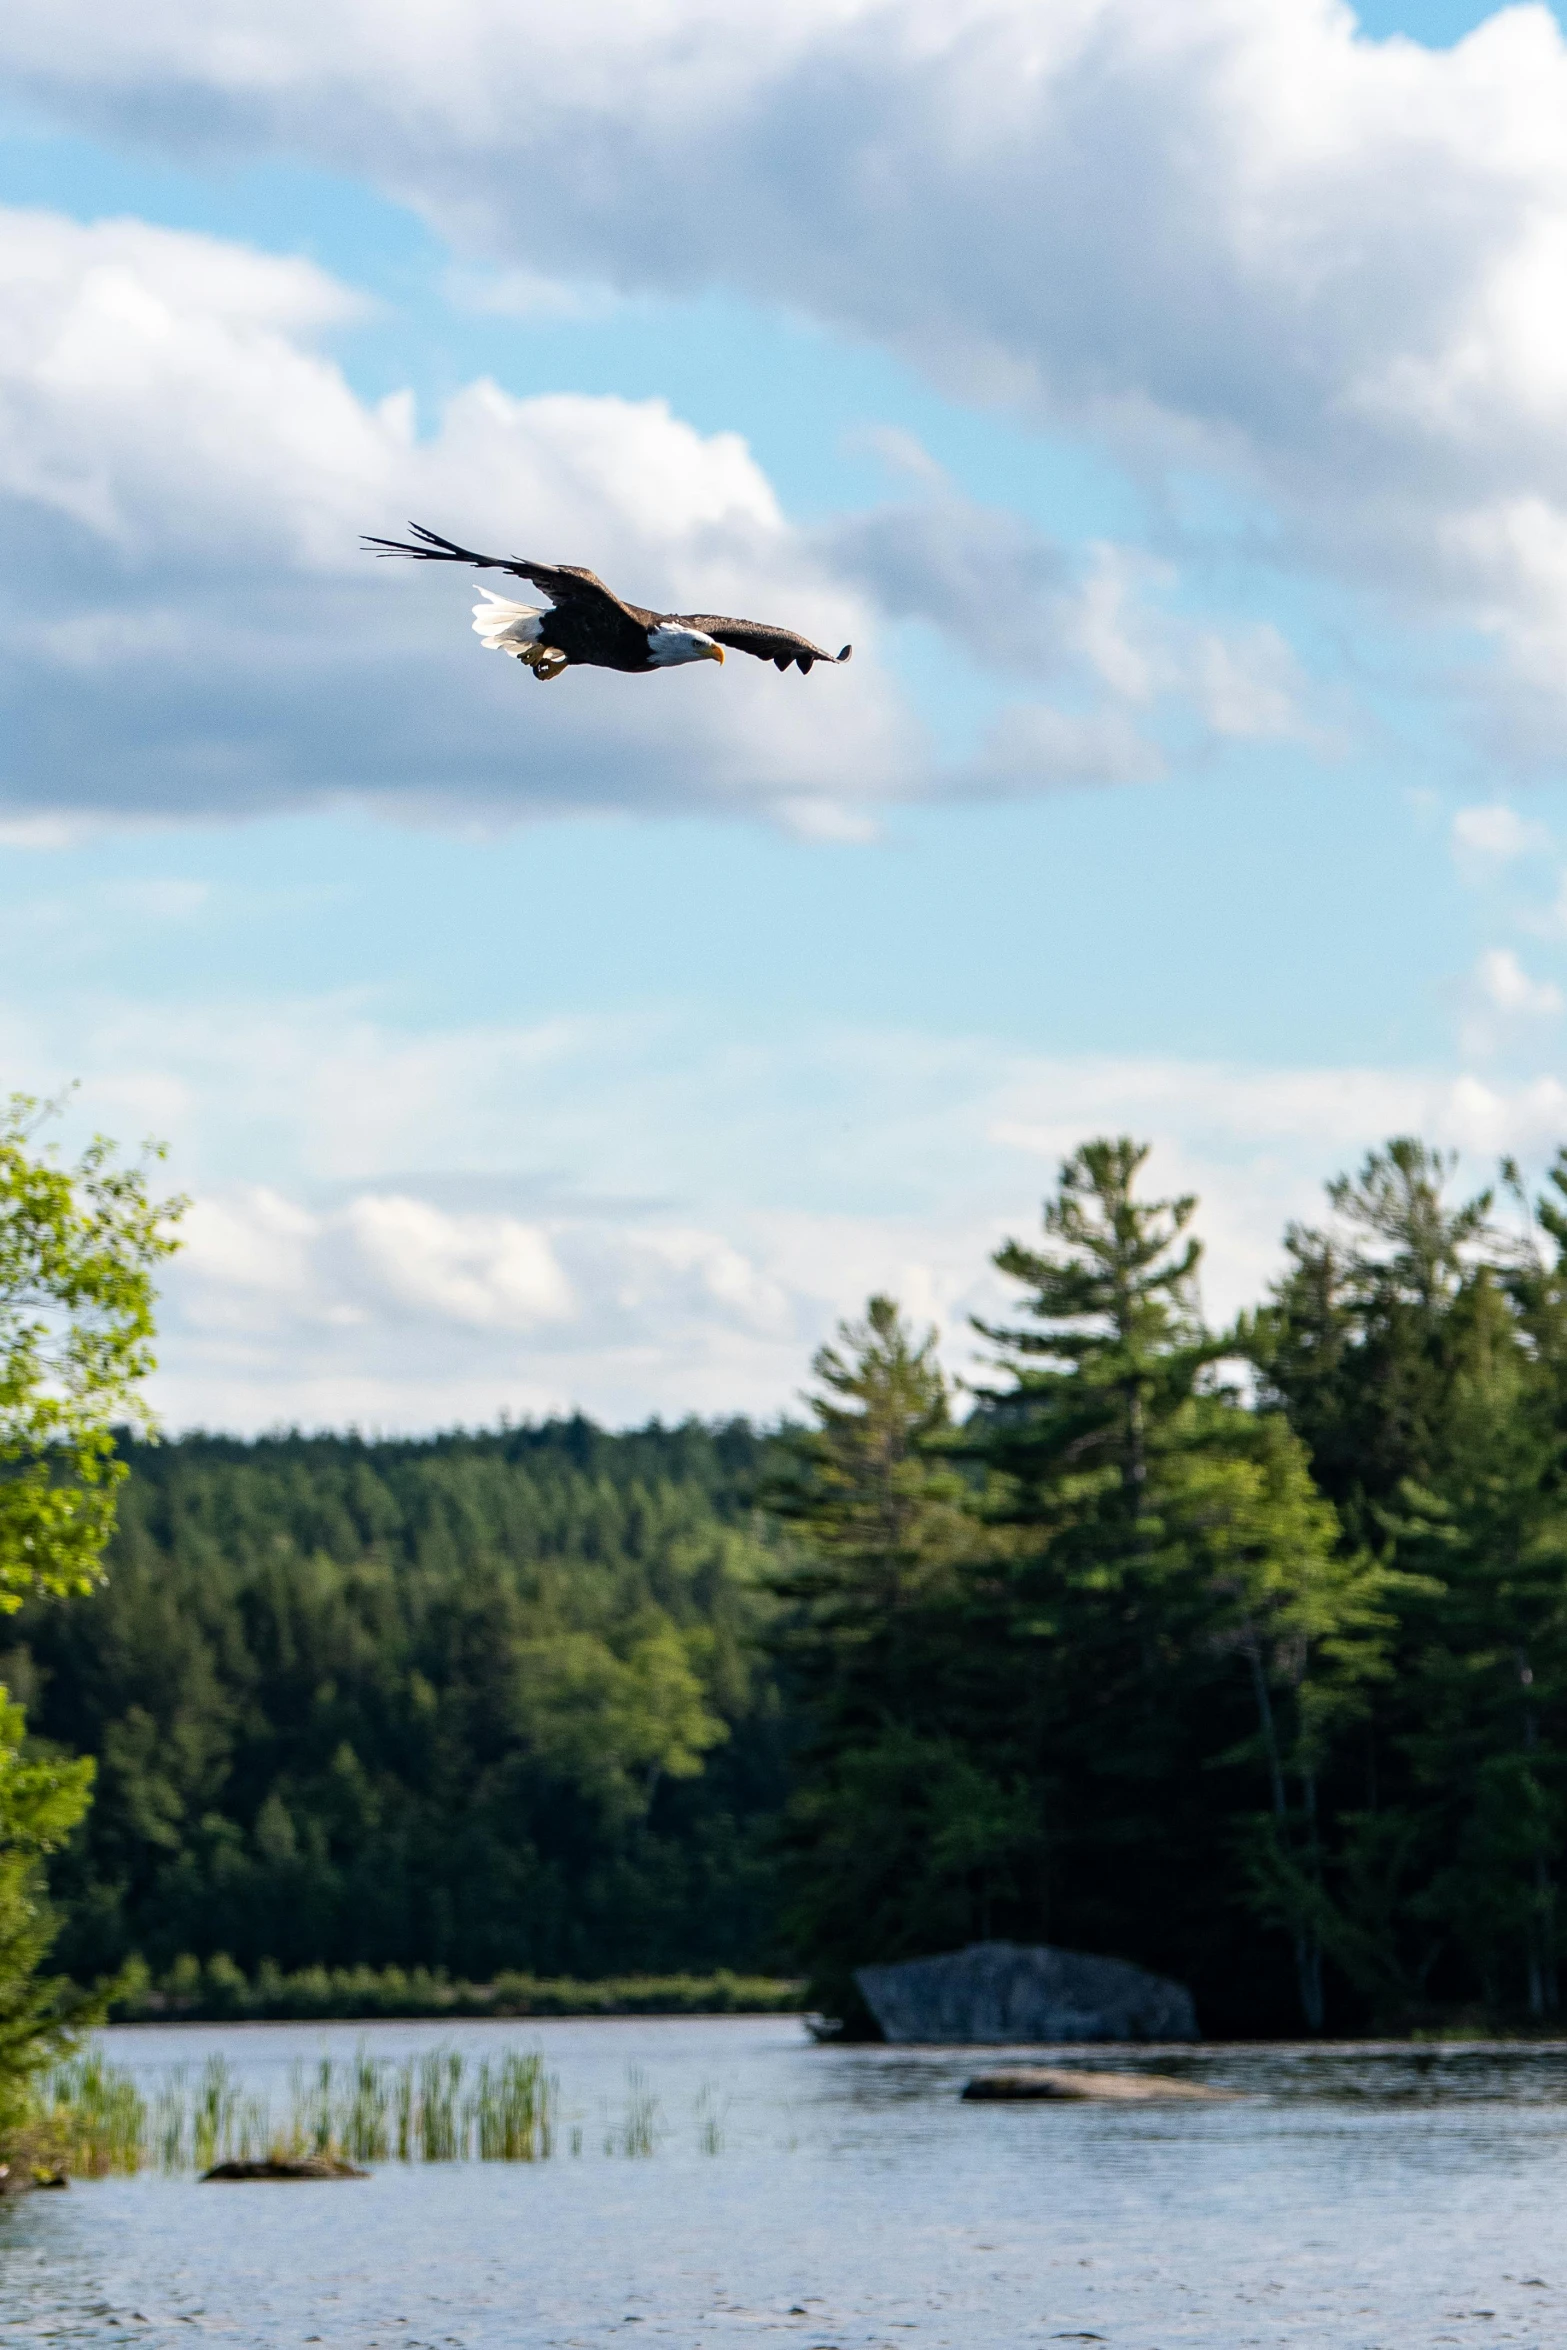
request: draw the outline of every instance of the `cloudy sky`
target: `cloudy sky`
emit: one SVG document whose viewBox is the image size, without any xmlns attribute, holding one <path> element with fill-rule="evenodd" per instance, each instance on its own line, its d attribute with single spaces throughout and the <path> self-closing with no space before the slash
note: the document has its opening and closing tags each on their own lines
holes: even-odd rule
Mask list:
<svg viewBox="0 0 1567 2350">
<path fill-rule="evenodd" d="M 194 1211 L 168 1294 L 159 1401 L 172 1424 L 427 1426 L 580 1405 L 607 1419 L 780 1408 L 833 1320 L 880 1285 L 962 1341 L 997 1239 L 1031 1229 L 1057 1160 L 1089 1132 L 1151 1139 L 1162 1184 L 1203 1193 L 1211 1312 L 1254 1297 L 1324 1180 L 1393 1130 L 1542 1168 L 1567 1128 L 1567 41 L 1549 9 L 1398 0 L 804 0 L 762 11 L 719 0 L 138 0 L 12 0 L 0 24 L 0 691 L 0 1084 L 74 1096 L 69 1126 L 162 1137 Z M 806 680 L 739 662 L 642 680 L 572 673 L 545 691 L 470 635 L 466 578 L 366 561 L 355 542 L 413 517 L 479 545 L 590 564 L 639 601 L 776 617 L 857 655 Z"/>
</svg>

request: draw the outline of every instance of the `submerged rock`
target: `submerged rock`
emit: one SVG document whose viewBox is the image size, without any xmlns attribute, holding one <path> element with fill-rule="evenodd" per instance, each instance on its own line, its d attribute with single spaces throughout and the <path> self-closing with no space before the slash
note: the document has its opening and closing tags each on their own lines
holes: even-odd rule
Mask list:
<svg viewBox="0 0 1567 2350">
<path fill-rule="evenodd" d="M 340 2157 L 314 2154 L 301 2156 L 273 2156 L 250 2160 L 232 2160 L 216 2165 L 203 2174 L 203 2182 L 220 2181 L 363 2179 L 371 2174 Z"/>
<path fill-rule="evenodd" d="M 1092 2101 L 1142 2103 L 1187 2100 L 1221 2100 L 1233 2093 L 1164 2076 L 1036 2067 L 1011 2067 L 977 2074 L 965 2086 L 961 2094 L 964 2101 Z"/>
<path fill-rule="evenodd" d="M 986 1941 L 956 1953 L 858 1969 L 854 1978 L 888 2042 L 1046 2043 L 1084 2041 L 1192 2041 L 1199 2036 L 1191 1994 L 1181 1985 L 1126 1962 L 1040 1946 Z"/>
<path fill-rule="evenodd" d="M 63 2171 L 29 2164 L 0 2162 L 0 2197 L 47 2189 L 66 2189 L 70 2180 Z"/>
</svg>

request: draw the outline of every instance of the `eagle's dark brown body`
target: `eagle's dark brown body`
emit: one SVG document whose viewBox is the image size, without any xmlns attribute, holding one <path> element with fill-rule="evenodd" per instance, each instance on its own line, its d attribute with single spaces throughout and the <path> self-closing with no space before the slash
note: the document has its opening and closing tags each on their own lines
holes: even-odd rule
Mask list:
<svg viewBox="0 0 1567 2350">
<path fill-rule="evenodd" d="M 852 645 L 835 656 L 793 631 L 718 615 L 662 614 L 624 602 L 588 569 L 492 557 L 462 547 L 410 523 L 416 544 L 371 538 L 365 543 L 381 554 L 502 571 L 527 580 L 549 596 L 552 608 L 540 615 L 539 644 L 556 652 L 564 665 L 600 666 L 629 673 L 644 673 L 670 664 L 655 657 L 654 637 L 658 631 L 686 631 L 773 663 L 781 672 L 795 665 L 806 675 L 816 663 L 848 661 Z"/>
</svg>

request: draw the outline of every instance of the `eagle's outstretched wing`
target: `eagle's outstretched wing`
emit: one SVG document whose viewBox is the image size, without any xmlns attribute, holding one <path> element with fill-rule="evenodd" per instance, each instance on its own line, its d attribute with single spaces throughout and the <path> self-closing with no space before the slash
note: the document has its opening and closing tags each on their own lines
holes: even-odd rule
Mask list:
<svg viewBox="0 0 1567 2350">
<path fill-rule="evenodd" d="M 806 675 L 816 662 L 840 663 L 850 659 L 853 645 L 845 645 L 836 657 L 796 632 L 762 623 L 708 614 L 669 614 L 660 617 L 700 631 L 723 645 L 772 662 L 782 672 L 794 664 Z"/>
<path fill-rule="evenodd" d="M 573 608 L 607 618 L 611 614 L 630 619 L 645 627 L 652 623 L 656 615 L 624 603 L 590 569 L 494 557 L 463 548 L 416 524 L 408 524 L 417 544 L 367 537 L 362 542 L 377 553 L 420 560 L 461 563 L 480 569 L 495 569 L 523 578 L 544 592 L 557 609 Z"/>
</svg>

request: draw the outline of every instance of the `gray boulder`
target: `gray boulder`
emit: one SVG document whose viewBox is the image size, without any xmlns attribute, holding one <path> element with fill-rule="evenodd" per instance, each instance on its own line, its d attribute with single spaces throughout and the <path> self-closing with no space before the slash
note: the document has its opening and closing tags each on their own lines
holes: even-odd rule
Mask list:
<svg viewBox="0 0 1567 2350">
<path fill-rule="evenodd" d="M 1199 2037 L 1193 2000 L 1184 1986 L 1123 1961 L 1043 1947 L 986 1941 L 956 1953 L 858 1969 L 854 1978 L 887 2041 L 1001 2044 L 1106 2041 L 1193 2041 Z"/>
</svg>

